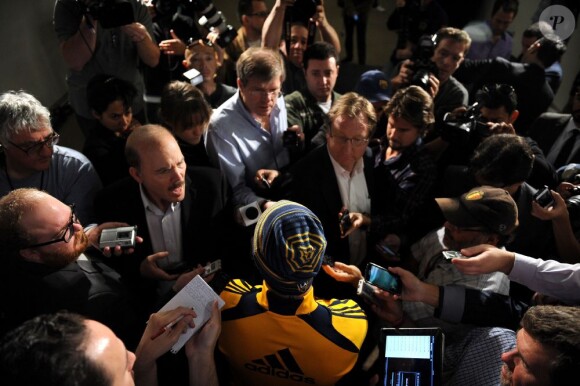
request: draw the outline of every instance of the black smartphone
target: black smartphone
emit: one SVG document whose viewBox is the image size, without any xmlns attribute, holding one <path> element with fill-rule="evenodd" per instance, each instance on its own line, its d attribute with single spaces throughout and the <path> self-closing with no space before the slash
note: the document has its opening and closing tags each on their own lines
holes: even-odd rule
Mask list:
<svg viewBox="0 0 580 386">
<path fill-rule="evenodd" d="M 389 247 L 387 245 L 378 243 L 380 244 L 376 244 L 375 249 L 380 253 L 387 256 L 397 256 L 397 253 Z"/>
<path fill-rule="evenodd" d="M 366 267 L 365 274 L 365 280 L 369 283 L 391 293 L 400 295 L 402 291 L 402 284 L 399 276 L 394 274 L 390 272 L 386 269 L 373 263 L 368 263 Z"/>
<path fill-rule="evenodd" d="M 345 208 L 341 210 L 340 214 L 340 218 L 339 222 L 341 234 L 344 235 L 352 226 L 352 222 L 351 222 L 348 209 Z"/>
<path fill-rule="evenodd" d="M 553 206 L 555 202 L 548 186 L 544 186 L 544 187 L 536 192 L 533 197 L 534 201 L 536 201 L 541 207 L 546 208 Z"/>
<path fill-rule="evenodd" d="M 322 258 L 322 263 L 323 265 L 327 265 L 331 267 L 335 266 L 334 265 L 334 261 L 332 257 L 328 255 L 324 255 Z"/>
</svg>

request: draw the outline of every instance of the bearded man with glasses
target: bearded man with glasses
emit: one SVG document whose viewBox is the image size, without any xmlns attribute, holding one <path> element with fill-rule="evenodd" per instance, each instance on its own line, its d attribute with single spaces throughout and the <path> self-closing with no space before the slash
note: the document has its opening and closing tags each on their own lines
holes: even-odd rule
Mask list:
<svg viewBox="0 0 580 386">
<path fill-rule="evenodd" d="M 96 192 L 102 188 L 101 182 L 92 164 L 82 153 L 66 147 L 58 146 L 59 134 L 54 131 L 51 125 L 49 111 L 33 96 L 23 91 L 9 91 L 0 95 L 0 197 L 17 188 L 32 187 L 45 191 L 67 204 L 76 204 L 77 213 L 80 219 L 87 224 L 93 220 L 92 204 Z"/>
<path fill-rule="evenodd" d="M 96 245 L 102 229 L 122 225 L 118 223 L 104 223 L 85 232 L 75 213 L 75 205 L 67 205 L 47 193 L 31 188 L 15 189 L 0 199 L 0 251 L 2 251 L 3 265 L 0 275 L 0 335 L 35 316 L 65 309 L 102 322 L 116 332 L 129 347 L 135 347 L 142 329 L 142 321 L 138 324 L 119 274 L 95 258 L 85 255 L 85 251 L 91 246 Z"/>
</svg>

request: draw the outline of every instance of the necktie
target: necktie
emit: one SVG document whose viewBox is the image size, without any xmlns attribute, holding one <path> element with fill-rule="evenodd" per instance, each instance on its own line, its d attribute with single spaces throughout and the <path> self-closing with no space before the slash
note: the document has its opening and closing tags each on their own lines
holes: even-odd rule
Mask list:
<svg viewBox="0 0 580 386">
<path fill-rule="evenodd" d="M 580 129 L 573 129 L 570 133 L 568 138 L 563 145 L 555 160 L 554 165 L 555 169 L 568 164 L 568 160 L 570 156 L 576 142 L 577 138 L 580 133 Z"/>
</svg>

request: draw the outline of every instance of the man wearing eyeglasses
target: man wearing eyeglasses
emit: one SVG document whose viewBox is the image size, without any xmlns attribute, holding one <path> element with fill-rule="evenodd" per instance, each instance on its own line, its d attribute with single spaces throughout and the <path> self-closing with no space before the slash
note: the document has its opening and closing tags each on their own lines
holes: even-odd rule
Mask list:
<svg viewBox="0 0 580 386">
<path fill-rule="evenodd" d="M 262 31 L 265 20 L 269 13 L 267 5 L 264 0 L 238 0 L 237 12 L 241 26 L 237 31 L 237 36 L 225 49 L 223 73 L 224 77 L 223 82 L 231 86 L 237 87 L 236 81 L 235 72 L 236 63 L 242 53 L 250 47 L 260 47 L 262 40 Z"/>
<path fill-rule="evenodd" d="M 210 160 L 224 172 L 233 191 L 233 205 L 246 205 L 254 202 L 265 203 L 269 193 L 256 179 L 256 172 L 261 169 L 269 169 L 280 170 L 290 163 L 289 151 L 284 147 L 283 135 L 288 128 L 286 107 L 280 91 L 284 75 L 284 70 L 280 56 L 276 51 L 265 48 L 250 48 L 243 53 L 237 63 L 238 92 L 213 112 L 210 122 L 206 145 Z M 290 128 L 299 138 L 304 139 L 298 127 Z"/>
<path fill-rule="evenodd" d="M 59 134 L 53 131 L 50 120 L 50 112 L 35 97 L 23 91 L 8 91 L 0 96 L 0 197 L 17 188 L 32 187 L 45 191 L 67 204 L 76 203 L 79 219 L 88 224 L 94 220 L 92 205 L 96 192 L 102 188 L 101 182 L 91 162 L 82 154 L 70 148 L 58 146 Z"/>
<path fill-rule="evenodd" d="M 135 324 L 135 317 L 118 274 L 97 260 L 88 258 L 84 253 L 91 246 L 97 244 L 101 229 L 121 225 L 117 223 L 102 224 L 85 232 L 75 213 L 75 206 L 65 204 L 51 195 L 33 188 L 12 190 L 0 200 L 0 247 L 3 259 L 3 266 L 0 275 L 0 335 L 31 317 L 64 309 L 82 314 L 106 324 L 130 345 L 137 343 L 141 323 Z"/>
<path fill-rule="evenodd" d="M 366 256 L 368 240 L 364 222 L 368 222 L 368 217 L 364 220 L 362 213 L 372 213 L 371 193 L 373 188 L 373 163 L 368 144 L 376 125 L 376 115 L 372 104 L 366 99 L 355 93 L 351 92 L 345 94 L 336 101 L 329 112 L 329 123 L 326 129 L 326 145 L 314 149 L 302 158 L 287 171 L 281 174 L 270 171 L 261 171 L 274 182 L 272 189 L 282 197 L 291 199 L 304 205 L 314 212 L 322 223 L 327 241 L 327 252 L 334 260 L 352 264 L 360 264 Z M 321 271 L 316 278 L 315 295 L 322 298 L 341 297 L 352 297 L 356 296 L 350 287 L 338 284 Z M 345 227 L 341 230 L 339 213 L 344 209 L 357 214 L 361 213 L 360 217 L 352 217 L 353 222 L 351 231 Z"/>
</svg>

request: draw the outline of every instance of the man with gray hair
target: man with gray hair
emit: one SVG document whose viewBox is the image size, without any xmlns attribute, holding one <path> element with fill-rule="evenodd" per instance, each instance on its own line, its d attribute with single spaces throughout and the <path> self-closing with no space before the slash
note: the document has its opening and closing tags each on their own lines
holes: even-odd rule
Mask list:
<svg viewBox="0 0 580 386">
<path fill-rule="evenodd" d="M 76 204 L 78 218 L 85 223 L 93 222 L 92 204 L 96 192 L 102 188 L 101 182 L 90 160 L 79 152 L 69 148 L 58 146 L 59 134 L 54 131 L 51 125 L 49 111 L 33 96 L 23 91 L 9 91 L 0 95 L 0 197 L 17 188 L 32 187 L 45 191 L 66 204 Z"/>
<path fill-rule="evenodd" d="M 211 160 L 223 170 L 233 190 L 233 201 L 235 205 L 245 205 L 257 201 L 261 204 L 266 202 L 267 188 L 260 180 L 257 171 L 261 169 L 273 169 L 278 170 L 288 165 L 290 161 L 288 150 L 284 146 L 284 134 L 287 130 L 294 132 L 299 140 L 303 140 L 304 136 L 298 126 L 288 129 L 286 105 L 280 91 L 285 75 L 282 59 L 276 51 L 265 48 L 250 48 L 241 55 L 237 63 L 237 76 L 238 92 L 214 111 L 210 123 L 207 139 L 207 150 Z"/>
</svg>

